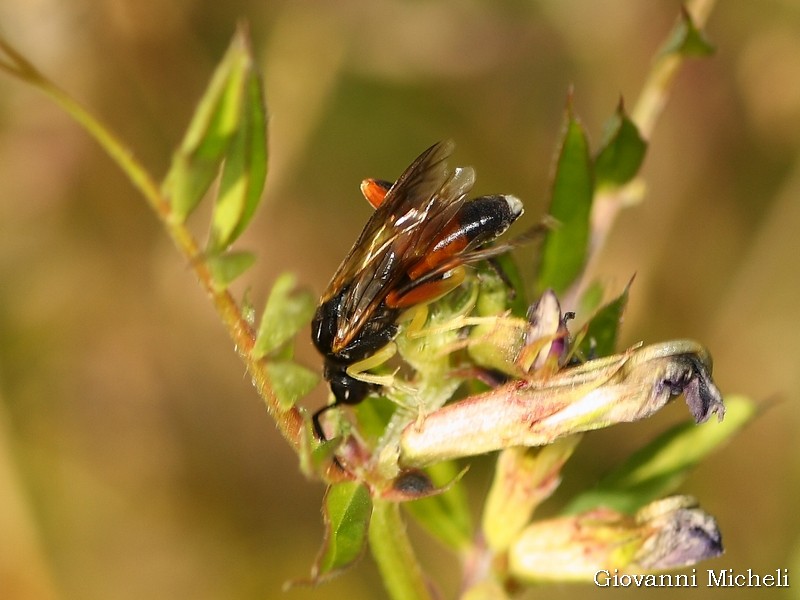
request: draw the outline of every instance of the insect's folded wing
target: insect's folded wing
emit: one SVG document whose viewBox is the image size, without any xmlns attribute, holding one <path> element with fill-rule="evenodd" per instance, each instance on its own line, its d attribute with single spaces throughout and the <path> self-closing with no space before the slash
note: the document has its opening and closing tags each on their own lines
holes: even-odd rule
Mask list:
<svg viewBox="0 0 800 600">
<path fill-rule="evenodd" d="M 409 267 L 427 253 L 436 236 L 456 215 L 474 181 L 474 172 L 468 168 L 448 172 L 445 160 L 453 149 L 452 142 L 441 142 L 425 151 L 401 176 L 388 192 L 384 201 L 374 214 L 332 281 L 329 292 L 349 285 L 349 291 L 343 302 L 339 316 L 337 340 L 339 345 L 346 345 L 371 317 L 389 291 L 401 283 Z"/>
<path fill-rule="evenodd" d="M 371 279 L 373 265 L 380 263 L 383 255 L 391 250 L 391 246 L 399 232 L 416 228 L 426 217 L 431 200 L 449 178 L 446 162 L 447 157 L 452 153 L 453 144 L 450 140 L 433 145 L 420 155 L 403 173 L 387 193 L 383 203 L 372 215 L 348 254 L 339 266 L 323 296 L 323 300 L 332 297 L 338 290 L 352 282 L 354 287 L 359 288 L 357 296 L 363 295 L 366 284 L 359 284 L 358 278 Z M 353 306 L 359 301 L 356 297 Z"/>
<path fill-rule="evenodd" d="M 358 328 L 365 322 L 390 291 L 402 284 L 407 277 L 408 270 L 430 251 L 439 233 L 448 226 L 466 200 L 466 194 L 474 184 L 474 171 L 470 168 L 458 168 L 447 178 L 423 205 L 408 204 L 412 207 L 393 223 L 393 235 L 380 243 L 371 256 L 369 268 L 361 269 L 354 277 L 352 292 L 346 301 L 340 324 L 341 328 Z M 405 194 L 404 188 L 396 185 L 395 194 Z M 387 202 L 399 200 L 399 195 L 391 198 L 387 194 Z"/>
</svg>

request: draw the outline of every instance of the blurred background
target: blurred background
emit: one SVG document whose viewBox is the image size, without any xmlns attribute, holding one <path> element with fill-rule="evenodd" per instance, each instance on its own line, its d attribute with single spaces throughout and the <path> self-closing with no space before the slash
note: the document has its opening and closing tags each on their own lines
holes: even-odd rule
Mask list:
<svg viewBox="0 0 800 600">
<path fill-rule="evenodd" d="M 4 76 L 0 78 L 0 596 L 4 599 L 121 599 L 380 598 L 384 593 L 370 557 L 323 588 L 280 591 L 284 580 L 306 576 L 321 541 L 321 484 L 304 479 L 245 375 L 219 320 L 142 199 L 93 141 L 42 95 Z M 454 162 L 477 168 L 477 193 L 512 192 L 526 201 L 528 225 L 542 216 L 568 88 L 595 145 L 621 94 L 632 107 L 653 58 L 680 10 L 678 1 L 505 0 L 500 2 L 386 1 L 308 1 L 0 0 L 0 31 L 39 67 L 111 126 L 157 176 L 163 175 L 198 98 L 240 19 L 247 19 L 265 76 L 270 116 L 270 169 L 265 203 L 239 246 L 256 252 L 260 261 L 235 290 L 261 307 L 275 275 L 288 269 L 319 293 L 371 213 L 357 190 L 362 177 L 395 178 L 422 149 L 447 136 L 458 142 Z M 636 273 L 621 345 L 687 337 L 703 341 L 715 356 L 715 380 L 724 391 L 746 393 L 766 409 L 750 427 L 696 470 L 680 490 L 695 495 L 720 522 L 727 554 L 698 568 L 789 569 L 796 592 L 800 573 L 798 416 L 800 304 L 800 5 L 794 0 L 718 3 L 706 28 L 717 55 L 686 64 L 654 133 L 644 168 L 648 192 L 644 203 L 622 214 L 593 273 L 615 296 Z M 647 421 L 589 434 L 568 468 L 563 495 L 584 488 L 655 433 L 689 416 L 681 400 Z M 423 561 L 441 577 L 447 598 L 457 590 L 457 567 L 445 551 L 413 530 Z M 477 459 L 467 477 L 478 510 L 491 470 L 489 459 Z M 539 589 L 550 598 L 592 598 L 609 593 L 586 585 Z M 722 597 L 724 590 L 673 589 L 672 598 Z M 297 355 L 308 367 L 320 366 L 304 332 Z M 736 596 L 790 598 L 791 590 L 750 589 Z M 305 406 L 321 406 L 326 391 L 319 385 Z M 616 590 L 622 596 L 648 597 L 644 590 Z M 203 239 L 203 214 L 192 221 Z"/>
</svg>

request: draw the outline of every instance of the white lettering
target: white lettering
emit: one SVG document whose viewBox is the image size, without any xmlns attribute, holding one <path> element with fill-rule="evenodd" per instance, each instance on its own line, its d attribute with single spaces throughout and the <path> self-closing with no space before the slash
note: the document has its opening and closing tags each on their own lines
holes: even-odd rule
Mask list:
<svg viewBox="0 0 800 600">
<path fill-rule="evenodd" d="M 617 568 L 612 571 L 603 569 L 595 572 L 593 580 L 596 587 L 698 587 L 696 569 L 692 569 L 691 574 L 633 574 L 621 573 Z M 725 586 L 724 575 L 720 573 L 720 578 L 716 583 L 721 586 Z"/>
<path fill-rule="evenodd" d="M 716 572 L 710 569 L 708 571 L 708 576 L 707 587 L 789 587 L 789 578 L 788 569 L 775 569 L 775 574 L 762 574 L 754 573 L 752 569 L 747 569 L 745 573 L 734 573 L 733 569 L 723 569 Z"/>
<path fill-rule="evenodd" d="M 724 569 L 719 571 L 718 576 L 713 569 L 708 569 L 708 578 L 707 587 L 725 587 L 725 576 L 727 571 Z"/>
<path fill-rule="evenodd" d="M 662 577 L 670 577 L 670 583 L 666 586 L 673 587 L 698 587 L 696 576 L 696 569 L 692 569 L 692 574 L 678 574 L 674 575 L 674 583 L 672 580 L 670 575 L 662 575 Z"/>
<path fill-rule="evenodd" d="M 610 587 L 610 579 L 609 581 L 610 574 L 608 570 L 600 570 L 595 573 L 594 578 L 594 582 L 596 586 L 601 587 Z M 601 581 L 600 577 L 601 575 L 605 575 Z"/>
</svg>

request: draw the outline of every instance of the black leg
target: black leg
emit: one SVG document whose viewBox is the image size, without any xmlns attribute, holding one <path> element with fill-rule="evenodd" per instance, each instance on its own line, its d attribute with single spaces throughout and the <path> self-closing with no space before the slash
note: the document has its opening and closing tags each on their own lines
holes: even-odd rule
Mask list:
<svg viewBox="0 0 800 600">
<path fill-rule="evenodd" d="M 322 442 L 327 441 L 325 434 L 320 421 L 320 417 L 327 411 L 332 408 L 336 407 L 339 403 L 337 399 L 334 403 L 324 406 L 316 411 L 312 416 L 312 422 L 315 433 Z"/>
</svg>

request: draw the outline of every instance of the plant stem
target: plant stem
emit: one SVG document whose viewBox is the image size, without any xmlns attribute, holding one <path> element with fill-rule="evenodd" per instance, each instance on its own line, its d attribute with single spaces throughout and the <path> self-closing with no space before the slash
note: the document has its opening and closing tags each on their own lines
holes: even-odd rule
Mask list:
<svg viewBox="0 0 800 600">
<path fill-rule="evenodd" d="M 650 140 L 657 121 L 662 114 L 668 100 L 672 85 L 679 70 L 687 58 L 677 53 L 671 53 L 657 57 L 646 79 L 639 96 L 631 112 L 631 119 L 636 125 L 641 136 L 646 140 Z M 594 197 L 591 219 L 591 243 L 589 257 L 586 268 L 587 272 L 603 246 L 620 210 L 624 207 L 638 201 L 644 190 L 641 180 L 637 178 L 625 186 L 598 194 Z M 716 0 L 694 0 L 686 3 L 686 8 L 697 28 L 702 28 L 708 20 Z"/>
<path fill-rule="evenodd" d="M 649 140 L 652 135 L 656 122 L 661 115 L 668 99 L 672 84 L 679 70 L 687 58 L 677 53 L 672 53 L 658 57 L 650 71 L 636 103 L 631 112 L 631 117 L 644 139 Z M 697 27 L 702 28 L 707 21 L 716 0 L 696 0 L 686 3 L 686 9 Z"/>
<path fill-rule="evenodd" d="M 276 422 L 280 432 L 296 451 L 300 450 L 303 421 L 299 411 L 295 408 L 285 411 L 280 408 L 269 383 L 264 361 L 253 359 L 251 352 L 255 339 L 254 332 L 243 316 L 240 308 L 231 294 L 215 285 L 204 256 L 190 231 L 180 222 L 173 218 L 171 206 L 155 179 L 127 147 L 110 130 L 76 101 L 42 74 L 7 42 L 0 37 L 0 49 L 6 55 L 0 58 L 0 70 L 29 84 L 46 94 L 94 138 L 125 174 L 145 198 L 177 248 L 194 272 L 201 286 L 211 299 L 252 379 L 253 383 Z"/>
<path fill-rule="evenodd" d="M 432 595 L 408 538 L 405 525 L 400 514 L 399 504 L 375 498 L 369 530 L 369 541 L 371 552 L 377 564 L 389 596 L 394 600 L 432 600 Z"/>
</svg>

